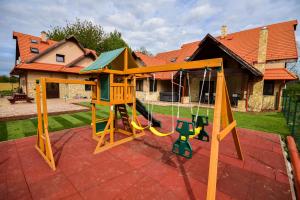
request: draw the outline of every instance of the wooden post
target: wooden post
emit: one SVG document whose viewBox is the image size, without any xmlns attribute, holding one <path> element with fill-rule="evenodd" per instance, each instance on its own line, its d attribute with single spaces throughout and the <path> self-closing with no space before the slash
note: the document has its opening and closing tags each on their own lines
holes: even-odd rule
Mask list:
<svg viewBox="0 0 300 200">
<path fill-rule="evenodd" d="M 133 120 L 137 119 L 136 106 L 136 78 L 134 75 L 133 80 L 133 84 L 132 93 L 133 97 L 131 98 L 133 98 L 132 113 L 133 117 L 132 120 Z M 136 134 L 136 130 L 135 128 L 131 129 L 133 130 L 133 135 L 135 138 Z"/>
<path fill-rule="evenodd" d="M 55 163 L 52 150 L 50 139 L 48 131 L 48 117 L 47 106 L 46 87 L 46 82 L 45 78 L 41 78 L 42 94 L 43 115 L 44 125 L 44 129 L 45 147 L 45 152 L 42 152 L 41 149 L 37 148 L 37 149 L 49 165 L 53 170 L 56 170 Z"/>
<path fill-rule="evenodd" d="M 210 160 L 208 180 L 207 196 L 206 199 L 209 200 L 214 200 L 216 196 L 217 175 L 218 165 L 219 143 L 223 138 L 225 138 L 228 133 L 232 132 L 233 137 L 235 145 L 239 159 L 243 160 L 243 157 L 237 133 L 236 126 L 236 122 L 233 118 L 233 115 L 231 110 L 230 101 L 227 88 L 223 69 L 217 72 L 217 81 L 216 96 L 214 113 L 213 128 L 211 136 L 211 145 Z M 221 132 L 221 125 L 223 130 Z"/>
<path fill-rule="evenodd" d="M 210 160 L 209 169 L 208 182 L 207 195 L 206 200 L 211 200 L 215 199 L 216 193 L 217 174 L 218 164 L 219 142 L 217 137 L 221 127 L 221 115 L 222 101 L 224 82 L 224 77 L 223 68 L 222 71 L 217 72 L 217 83 L 216 92 L 215 107 L 214 111 L 213 128 L 211 136 L 211 145 Z"/>
<path fill-rule="evenodd" d="M 231 108 L 230 101 L 227 88 L 226 82 L 225 82 L 223 91 L 224 91 L 225 96 L 224 99 L 226 99 L 227 105 L 224 109 L 227 109 L 227 115 L 228 123 L 232 123 L 234 120 L 233 114 Z M 242 153 L 238 136 L 237 132 L 236 127 L 232 129 L 232 135 L 234 140 L 235 146 L 237 153 L 238 157 L 240 160 L 244 160 Z"/>
<path fill-rule="evenodd" d="M 45 150 L 43 135 L 43 128 L 42 121 L 41 104 L 40 89 L 40 85 L 38 81 L 37 80 L 36 87 L 36 99 L 37 111 L 38 121 L 37 140 L 37 147 L 40 148 L 40 149 L 43 153 Z"/>
<path fill-rule="evenodd" d="M 92 126 L 92 138 L 97 138 L 96 131 L 96 104 L 94 103 L 93 102 L 91 106 L 92 112 L 92 124 L 91 122 Z M 92 88 L 92 100 L 97 100 L 98 96 L 97 98 L 97 88 L 98 84 L 97 82 L 97 86 L 91 86 Z"/>
</svg>

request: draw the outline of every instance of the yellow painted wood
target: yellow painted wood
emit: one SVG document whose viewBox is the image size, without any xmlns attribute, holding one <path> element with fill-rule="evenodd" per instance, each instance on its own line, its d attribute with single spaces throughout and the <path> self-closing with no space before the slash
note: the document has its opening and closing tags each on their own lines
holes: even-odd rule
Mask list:
<svg viewBox="0 0 300 200">
<path fill-rule="evenodd" d="M 37 111 L 38 121 L 37 138 L 37 145 L 43 153 L 45 150 L 44 144 L 43 129 L 41 107 L 40 86 L 39 84 L 36 84 L 36 101 Z"/>
<path fill-rule="evenodd" d="M 224 129 L 218 134 L 218 140 L 220 141 L 224 139 L 232 130 L 232 129 L 236 127 L 237 123 L 236 124 L 236 120 L 235 120 L 232 122 Z"/>
<path fill-rule="evenodd" d="M 177 71 L 181 69 L 187 69 L 185 70 L 192 69 L 203 69 L 208 67 L 211 68 L 221 67 L 222 65 L 222 58 L 213 58 L 215 59 L 210 59 L 194 61 L 177 63 L 172 63 L 163 65 L 155 66 L 151 66 L 136 68 L 129 69 L 125 71 L 125 74 L 138 74 L 147 73 L 162 72 L 173 71 Z"/>
<path fill-rule="evenodd" d="M 47 105 L 46 88 L 46 82 L 45 78 L 41 78 L 42 94 L 42 98 L 43 112 L 44 128 L 45 146 L 45 154 L 44 154 L 53 167 L 51 168 L 55 168 L 55 163 L 52 150 L 50 139 L 48 131 L 48 116 Z"/>
<path fill-rule="evenodd" d="M 223 89 L 225 80 L 224 79 L 224 75 L 223 70 L 217 73 L 217 80 L 216 95 L 214 112 L 213 127 L 212 133 L 211 136 L 211 144 L 210 161 L 209 165 L 208 184 L 206 200 L 214 200 L 216 195 L 217 172 L 218 166 L 219 141 L 217 137 L 221 127 L 221 110 Z"/>
<path fill-rule="evenodd" d="M 77 84 L 92 85 L 96 85 L 96 82 L 92 81 L 88 81 L 73 79 L 68 79 L 52 78 L 44 78 L 45 80 L 45 82 L 50 83 L 54 83 L 69 84 Z"/>
<path fill-rule="evenodd" d="M 111 144 L 108 144 L 102 147 L 98 148 L 94 151 L 94 154 L 96 154 L 107 150 L 113 147 L 117 146 L 121 144 L 123 144 L 127 142 L 131 141 L 137 138 L 141 137 L 145 135 L 144 133 L 139 133 L 141 134 L 136 134 L 135 136 L 131 136 L 117 141 Z"/>
<path fill-rule="evenodd" d="M 232 129 L 232 134 L 235 145 L 235 146 L 237 153 L 238 157 L 240 160 L 244 160 L 240 144 L 237 131 L 235 126 L 235 128 Z M 228 93 L 227 85 L 225 85 L 224 88 L 226 96 L 226 98 L 225 96 L 227 104 L 226 109 L 227 107 L 228 120 L 229 122 L 233 122 L 234 120 L 233 114 L 231 109 L 230 100 Z"/>
</svg>

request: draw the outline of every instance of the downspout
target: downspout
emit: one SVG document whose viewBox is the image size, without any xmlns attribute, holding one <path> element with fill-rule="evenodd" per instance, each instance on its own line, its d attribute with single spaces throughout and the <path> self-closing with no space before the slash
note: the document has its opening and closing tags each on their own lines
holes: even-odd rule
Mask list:
<svg viewBox="0 0 300 200">
<path fill-rule="evenodd" d="M 280 102 L 281 96 L 282 86 L 286 85 L 285 84 L 285 80 L 283 80 L 282 84 L 280 84 L 277 100 L 278 102 L 278 106 L 277 111 L 281 111 L 281 107 Z"/>
</svg>

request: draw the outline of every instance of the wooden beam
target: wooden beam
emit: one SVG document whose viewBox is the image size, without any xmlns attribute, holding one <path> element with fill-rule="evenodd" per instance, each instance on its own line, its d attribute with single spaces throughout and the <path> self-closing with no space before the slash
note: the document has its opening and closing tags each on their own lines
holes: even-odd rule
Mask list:
<svg viewBox="0 0 300 200">
<path fill-rule="evenodd" d="M 77 84 L 92 85 L 96 85 L 96 82 L 92 81 L 77 80 L 75 79 L 68 79 L 52 78 L 44 78 L 46 83 L 54 83 L 69 84 Z"/>
<path fill-rule="evenodd" d="M 225 81 L 223 70 L 217 73 L 217 81 L 216 96 L 214 114 L 213 124 L 213 128 L 211 136 L 211 143 L 210 162 L 209 167 L 208 184 L 206 200 L 211 200 L 215 199 L 216 195 L 217 174 L 218 164 L 219 142 L 218 138 L 217 137 L 221 127 L 221 110 L 222 106 L 223 90 L 225 82 Z"/>
<path fill-rule="evenodd" d="M 218 140 L 220 141 L 224 139 L 227 135 L 227 134 L 231 132 L 233 128 L 235 128 L 237 124 L 235 119 L 232 123 L 231 123 L 224 129 L 218 134 Z"/>
<path fill-rule="evenodd" d="M 102 68 L 102 69 L 93 70 L 84 72 L 80 72 L 80 74 L 84 74 L 99 73 L 107 73 L 111 74 L 124 75 L 124 71 L 118 70 L 114 70 L 106 68 Z"/>
<path fill-rule="evenodd" d="M 37 139 L 37 143 L 38 149 L 39 147 L 41 151 L 44 152 L 45 149 L 43 135 L 43 126 L 42 121 L 41 104 L 40 90 L 40 86 L 38 82 L 36 85 L 36 100 L 37 112 L 38 122 Z"/>
<path fill-rule="evenodd" d="M 233 128 L 232 130 L 232 134 L 235 145 L 235 146 L 237 153 L 238 156 L 240 160 L 244 160 L 240 144 L 237 131 L 236 128 Z M 230 123 L 234 121 L 233 114 L 231 109 L 230 100 L 228 93 L 227 85 L 225 85 L 224 90 L 225 90 L 225 94 L 226 94 L 224 98 L 226 98 L 227 106 L 226 105 L 227 111 L 229 124 Z"/>
<path fill-rule="evenodd" d="M 152 66 L 136 68 L 129 69 L 125 71 L 125 74 L 134 74 L 149 73 L 160 72 L 177 71 L 181 69 L 189 70 L 194 69 L 203 69 L 209 67 L 209 68 L 213 68 L 222 67 L 222 58 L 215 58 L 213 59 L 202 60 L 196 61 L 187 62 L 177 63 L 166 64 L 164 65 Z"/>
</svg>

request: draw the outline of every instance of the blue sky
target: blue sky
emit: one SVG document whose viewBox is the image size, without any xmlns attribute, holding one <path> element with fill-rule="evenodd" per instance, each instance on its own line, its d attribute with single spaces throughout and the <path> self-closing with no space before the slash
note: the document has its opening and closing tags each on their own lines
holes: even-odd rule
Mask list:
<svg viewBox="0 0 300 200">
<path fill-rule="evenodd" d="M 206 0 L 202 1 L 172 0 L 158 0 L 154 1 L 148 0 L 129 0 L 125 1 L 117 0 L 87 0 L 83 1 L 73 0 L 48 1 L 36 0 L 0 0 L 0 74 L 8 74 L 14 63 L 15 55 L 15 40 L 12 39 L 12 32 L 15 31 L 26 33 L 38 36 L 42 30 L 47 31 L 51 26 L 64 25 L 66 21 L 73 22 L 76 18 L 83 19 L 87 19 L 102 26 L 106 32 L 116 29 L 121 32 L 124 38 L 130 46 L 134 49 L 144 46 L 153 53 L 156 53 L 179 48 L 182 43 L 201 39 L 205 34 L 210 33 L 217 36 L 220 32 L 220 27 L 225 23 L 228 27 L 228 31 L 233 32 L 278 22 L 294 19 L 300 20 L 300 0 L 226 0 L 212 1 Z M 298 42 L 300 40 L 300 26 L 296 33 Z"/>
</svg>

